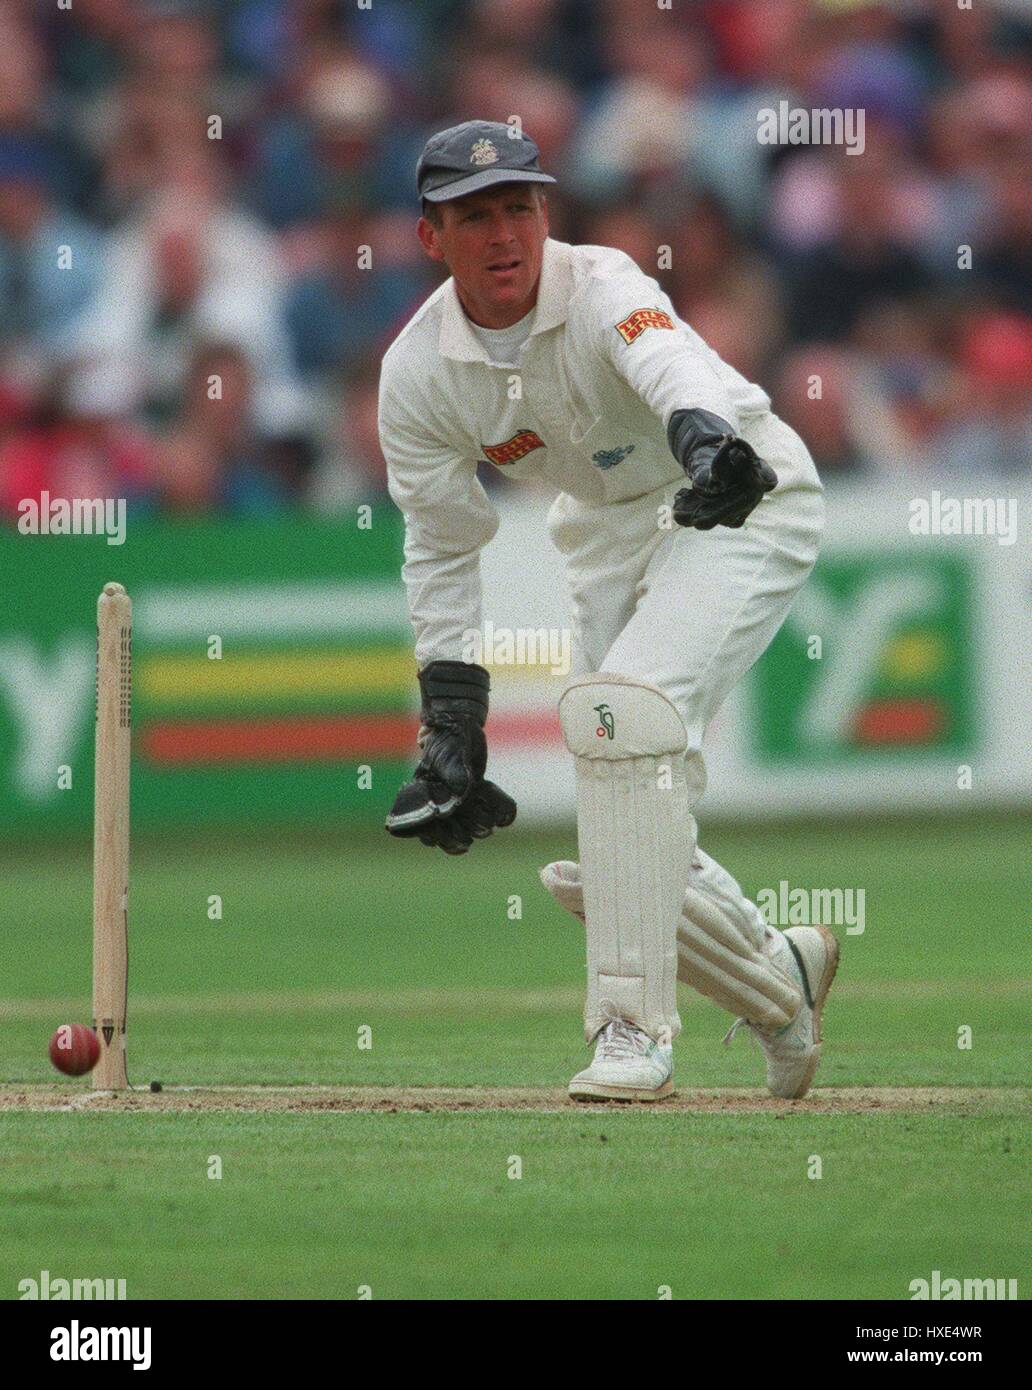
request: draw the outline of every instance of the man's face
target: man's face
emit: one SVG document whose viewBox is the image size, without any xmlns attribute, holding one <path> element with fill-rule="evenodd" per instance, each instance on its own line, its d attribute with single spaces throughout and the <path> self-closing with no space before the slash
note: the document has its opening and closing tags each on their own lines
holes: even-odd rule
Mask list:
<svg viewBox="0 0 1032 1390">
<path fill-rule="evenodd" d="M 505 184 L 440 204 L 441 226 L 436 228 L 426 217 L 419 219 L 418 235 L 430 259 L 443 260 L 455 279 L 460 301 L 472 321 L 489 328 L 508 327 L 523 318 L 536 303 L 544 242 L 548 234 L 548 217 L 544 199 L 533 185 L 526 183 Z"/>
</svg>

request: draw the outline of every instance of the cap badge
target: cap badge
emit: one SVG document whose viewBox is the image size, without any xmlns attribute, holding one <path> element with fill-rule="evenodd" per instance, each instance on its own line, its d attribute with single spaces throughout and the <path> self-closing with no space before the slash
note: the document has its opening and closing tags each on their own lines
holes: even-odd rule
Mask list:
<svg viewBox="0 0 1032 1390">
<path fill-rule="evenodd" d="M 499 151 L 493 142 L 485 137 L 474 143 L 471 148 L 470 162 L 478 166 L 484 166 L 496 163 L 500 157 Z"/>
</svg>

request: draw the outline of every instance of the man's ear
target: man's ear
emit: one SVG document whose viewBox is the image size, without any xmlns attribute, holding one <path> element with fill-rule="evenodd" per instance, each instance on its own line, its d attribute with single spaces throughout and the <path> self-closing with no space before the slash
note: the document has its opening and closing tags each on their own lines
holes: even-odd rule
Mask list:
<svg viewBox="0 0 1032 1390">
<path fill-rule="evenodd" d="M 420 217 L 417 227 L 417 234 L 424 249 L 429 258 L 436 261 L 444 260 L 444 254 L 437 240 L 437 230 L 427 217 Z"/>
</svg>

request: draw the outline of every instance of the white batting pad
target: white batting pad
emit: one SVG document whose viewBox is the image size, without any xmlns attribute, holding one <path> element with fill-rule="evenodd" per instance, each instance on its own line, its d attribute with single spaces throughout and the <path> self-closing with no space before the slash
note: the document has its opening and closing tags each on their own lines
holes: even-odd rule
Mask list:
<svg viewBox="0 0 1032 1390">
<path fill-rule="evenodd" d="M 677 928 L 678 978 L 726 1010 L 768 1029 L 785 1027 L 797 1013 L 802 997 L 798 986 L 786 976 L 767 952 L 773 948 L 759 910 L 742 895 L 740 888 L 728 872 L 697 848 Z M 572 914 L 584 921 L 584 897 L 579 864 L 562 860 L 540 870 L 541 882 L 557 901 Z"/>
<path fill-rule="evenodd" d="M 746 898 L 731 875 L 701 850 L 696 849 L 678 929 L 679 978 L 730 1012 L 768 1029 L 785 1027 L 797 1013 L 802 999 L 800 988 L 772 960 L 772 949 L 779 937 L 769 932 L 758 908 Z"/>
<path fill-rule="evenodd" d="M 670 1042 L 681 1030 L 676 1005 L 677 951 L 676 929 L 694 847 L 694 823 L 691 817 L 685 773 L 686 732 L 679 712 L 661 692 L 634 677 L 595 673 L 573 679 L 559 701 L 560 722 L 567 746 L 575 756 L 578 830 L 584 890 L 588 964 L 588 991 L 585 1009 L 585 1035 L 589 1042 L 612 1017 L 626 1018 L 658 1041 Z"/>
</svg>

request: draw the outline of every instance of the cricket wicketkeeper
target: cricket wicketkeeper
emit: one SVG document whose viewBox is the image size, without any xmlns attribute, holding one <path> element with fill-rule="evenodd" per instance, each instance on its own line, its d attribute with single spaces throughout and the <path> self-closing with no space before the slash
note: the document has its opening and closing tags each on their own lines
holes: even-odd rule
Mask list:
<svg viewBox="0 0 1032 1390">
<path fill-rule="evenodd" d="M 397 336 L 382 362 L 379 426 L 393 496 L 407 523 L 404 567 L 422 695 L 421 761 L 387 816 L 387 830 L 457 854 L 516 817 L 515 801 L 485 777 L 489 673 L 462 660 L 463 634 L 480 626 L 479 550 L 495 535 L 498 517 L 476 475 L 485 458 L 512 478 L 544 478 L 558 493 L 547 518 L 552 541 L 566 558 L 580 670 L 559 699 L 561 729 L 576 766 L 579 863 L 554 862 L 540 874 L 550 893 L 586 924 L 588 975 L 585 1031 L 595 1059 L 569 1083 L 573 1098 L 659 1099 L 672 1093 L 672 1042 L 680 1030 L 675 980 L 689 984 L 751 1027 L 766 1054 L 768 1087 L 778 1097 L 804 1096 L 820 1059 L 820 1014 L 837 966 L 838 945 L 825 927 L 771 928 L 729 873 L 699 849 L 693 809 L 705 786 L 703 733 L 728 693 L 768 646 L 815 561 L 823 519 L 822 489 L 805 444 L 771 411 L 769 397 L 722 361 L 676 313 L 667 294 L 622 251 L 551 240 L 537 145 L 503 125 L 472 120 L 431 137 L 418 163 L 419 238 L 427 254 L 452 272 Z"/>
</svg>

